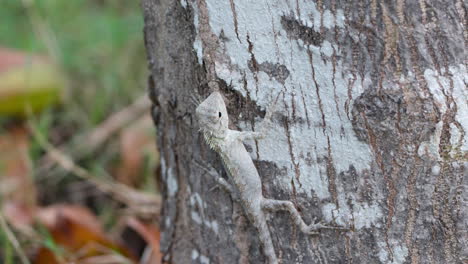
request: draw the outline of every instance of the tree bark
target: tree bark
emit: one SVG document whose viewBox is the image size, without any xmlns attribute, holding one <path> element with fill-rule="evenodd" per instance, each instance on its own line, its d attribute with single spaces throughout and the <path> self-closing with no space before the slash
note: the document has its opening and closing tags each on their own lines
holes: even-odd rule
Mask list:
<svg viewBox="0 0 468 264">
<path fill-rule="evenodd" d="M 468 110 L 466 85 L 468 78 L 466 67 L 466 4 L 461 0 L 362 0 L 358 1 L 328 0 L 306 1 L 302 0 L 268 1 L 226 0 L 142 0 L 145 22 L 145 37 L 150 73 L 150 95 L 154 105 L 153 115 L 158 128 L 161 157 L 161 181 L 164 204 L 161 220 L 162 235 L 161 248 L 167 263 L 261 263 L 265 262 L 256 231 L 245 217 L 242 208 L 221 189 L 215 189 L 214 175 L 227 176 L 220 159 L 207 145 L 199 133 L 194 113 L 197 104 L 218 88 L 226 98 L 231 128 L 241 130 L 255 130 L 272 98 L 283 91 L 273 117 L 273 125 L 266 139 L 245 144 L 261 176 L 265 197 L 292 201 L 309 224 L 315 216 L 326 223 L 351 226 L 352 232 L 323 231 L 317 236 L 306 236 L 295 227 L 287 213 L 273 213 L 268 222 L 276 253 L 282 263 L 464 263 L 468 262 L 467 153 Z"/>
</svg>

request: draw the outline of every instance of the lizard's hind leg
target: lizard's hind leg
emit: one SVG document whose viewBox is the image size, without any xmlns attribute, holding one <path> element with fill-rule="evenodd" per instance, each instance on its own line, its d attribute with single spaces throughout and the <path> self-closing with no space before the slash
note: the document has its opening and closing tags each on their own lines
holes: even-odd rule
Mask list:
<svg viewBox="0 0 468 264">
<path fill-rule="evenodd" d="M 294 223 L 299 227 L 301 231 L 307 234 L 317 234 L 320 229 L 327 229 L 340 230 L 347 231 L 347 228 L 331 226 L 324 225 L 320 223 L 314 223 L 307 225 L 304 221 L 294 205 L 291 201 L 278 200 L 270 199 L 263 199 L 262 204 L 262 209 L 270 211 L 288 211 L 292 218 Z"/>
<path fill-rule="evenodd" d="M 316 233 L 316 230 L 312 231 L 309 226 L 304 221 L 292 202 L 291 201 L 287 201 L 270 199 L 263 199 L 262 206 L 263 209 L 269 211 L 273 212 L 276 211 L 288 211 L 290 214 L 292 218 L 294 223 L 299 227 L 302 232 L 309 234 L 311 233 L 314 234 Z"/>
</svg>

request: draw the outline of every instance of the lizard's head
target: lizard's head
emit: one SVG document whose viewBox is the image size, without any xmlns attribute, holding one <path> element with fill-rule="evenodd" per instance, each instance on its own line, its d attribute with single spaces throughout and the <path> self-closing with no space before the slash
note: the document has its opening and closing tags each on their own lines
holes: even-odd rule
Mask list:
<svg viewBox="0 0 468 264">
<path fill-rule="evenodd" d="M 215 91 L 196 108 L 196 116 L 198 120 L 201 129 L 204 133 L 208 133 L 212 136 L 221 138 L 225 137 L 226 133 L 228 129 L 228 116 L 226 107 L 222 96 L 219 92 Z"/>
</svg>

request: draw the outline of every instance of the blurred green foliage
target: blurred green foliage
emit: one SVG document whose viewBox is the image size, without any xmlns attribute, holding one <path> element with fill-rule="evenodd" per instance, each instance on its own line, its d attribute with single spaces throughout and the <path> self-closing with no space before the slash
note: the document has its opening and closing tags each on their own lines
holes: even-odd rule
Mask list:
<svg viewBox="0 0 468 264">
<path fill-rule="evenodd" d="M 61 68 L 70 81 L 69 85 L 67 107 L 63 114 L 63 121 L 77 121 L 76 125 L 90 127 L 100 122 L 110 113 L 130 103 L 136 95 L 144 92 L 146 71 L 142 29 L 143 23 L 138 1 L 118 0 L 75 0 L 71 1 L 55 0 L 1 0 L 0 16 L 3 20 L 0 24 L 0 45 L 33 53 L 39 53 L 51 56 Z"/>
<path fill-rule="evenodd" d="M 11 243 L 9 242 L 7 237 L 5 233 L 4 232 L 0 232 L 0 247 L 2 250 L 0 253 L 1 254 L 3 254 L 3 261 L 5 261 L 0 263 L 10 264 L 13 264 L 15 260 L 14 252 L 13 251 L 13 247 Z M 2 259 L 1 257 L 0 260 Z"/>
</svg>

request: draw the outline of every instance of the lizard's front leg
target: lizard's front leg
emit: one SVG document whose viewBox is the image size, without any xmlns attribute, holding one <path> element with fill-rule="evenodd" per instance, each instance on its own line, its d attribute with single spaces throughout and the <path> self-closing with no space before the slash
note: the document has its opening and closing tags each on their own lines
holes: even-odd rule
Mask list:
<svg viewBox="0 0 468 264">
<path fill-rule="evenodd" d="M 254 140 L 261 139 L 265 138 L 265 133 L 263 132 L 245 131 L 241 131 L 243 132 L 239 132 L 238 138 L 242 141 L 250 140 Z"/>
<path fill-rule="evenodd" d="M 213 177 L 214 180 L 216 181 L 217 185 L 210 189 L 210 191 L 218 187 L 220 187 L 225 191 L 229 193 L 231 197 L 234 201 L 238 202 L 240 198 L 234 186 L 217 174 L 208 169 L 202 165 L 197 163 L 198 162 L 194 162 L 195 165 L 206 172 L 208 174 Z"/>
<path fill-rule="evenodd" d="M 235 187 L 224 179 L 224 178 L 218 176 L 215 179 L 218 185 L 223 188 L 223 190 L 229 193 L 231 197 L 234 201 L 239 202 L 240 199 L 238 194 L 236 191 Z M 216 186 L 211 189 L 213 189 L 218 186 Z"/>
<path fill-rule="evenodd" d="M 309 225 L 306 224 L 297 210 L 293 203 L 290 201 L 277 200 L 264 198 L 262 202 L 262 209 L 269 211 L 287 211 L 290 213 L 294 223 L 299 227 L 301 231 L 307 234 L 317 234 L 319 230 L 324 229 L 342 230 L 345 231 L 350 230 L 342 227 L 329 226 L 318 223 L 313 223 Z"/>
<path fill-rule="evenodd" d="M 238 138 L 242 141 L 249 140 L 253 140 L 264 139 L 266 136 L 269 127 L 271 122 L 271 112 L 269 115 L 267 112 L 267 115 L 264 120 L 260 123 L 258 131 L 240 131 L 238 134 Z"/>
</svg>

